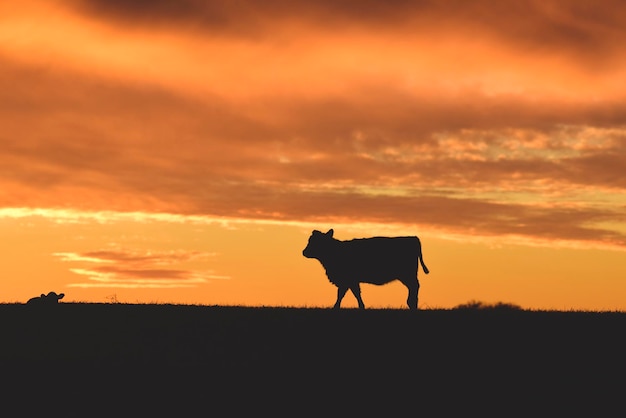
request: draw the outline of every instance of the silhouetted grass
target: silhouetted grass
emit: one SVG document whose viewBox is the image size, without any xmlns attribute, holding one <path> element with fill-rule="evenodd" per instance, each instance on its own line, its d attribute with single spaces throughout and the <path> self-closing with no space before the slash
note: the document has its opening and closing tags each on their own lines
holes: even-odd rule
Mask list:
<svg viewBox="0 0 626 418">
<path fill-rule="evenodd" d="M 495 304 L 486 304 L 480 301 L 470 301 L 470 302 L 456 306 L 454 309 L 459 310 L 492 310 L 509 311 L 514 310 L 518 311 L 523 309 L 518 305 L 510 303 L 499 302 Z"/>
<path fill-rule="evenodd" d="M 622 336 L 626 326 L 625 312 L 536 312 L 508 304 L 486 305 L 474 301 L 455 308 L 412 311 L 405 309 L 340 309 L 213 306 L 62 303 L 52 309 L 34 309 L 22 304 L 0 304 L 0 325 L 3 333 L 0 356 L 5 377 L 11 376 L 15 388 L 49 394 L 100 403 L 110 399 L 142 400 L 153 406 L 170 399 L 178 410 L 212 405 L 247 414 L 252 406 L 257 412 L 284 409 L 298 415 L 303 410 L 336 411 L 339 404 L 343 411 L 361 412 L 388 414 L 408 408 L 416 413 L 428 405 L 446 416 L 446 411 L 487 412 L 509 407 L 519 411 L 547 405 L 558 409 L 602 396 L 605 404 L 623 396 L 626 348 Z"/>
</svg>

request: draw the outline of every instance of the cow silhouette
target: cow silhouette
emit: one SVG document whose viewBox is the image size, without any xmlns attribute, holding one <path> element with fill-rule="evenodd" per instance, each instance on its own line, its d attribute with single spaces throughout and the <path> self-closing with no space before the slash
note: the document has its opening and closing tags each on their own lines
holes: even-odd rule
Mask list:
<svg viewBox="0 0 626 418">
<path fill-rule="evenodd" d="M 47 294 L 47 295 L 42 293 L 40 296 L 31 298 L 27 302 L 28 305 L 37 306 L 44 306 L 57 305 L 59 300 L 66 296 L 62 293 L 58 294 L 52 291 Z"/>
<path fill-rule="evenodd" d="M 317 230 L 313 231 L 303 252 L 304 257 L 317 259 L 322 265 L 330 282 L 337 286 L 337 298 L 334 308 L 339 309 L 343 298 L 349 288 L 354 295 L 361 310 L 365 308 L 361 295 L 360 283 L 368 283 L 376 285 L 382 285 L 397 279 L 406 286 L 408 290 L 407 304 L 410 309 L 418 309 L 418 294 L 420 286 L 417 276 L 419 262 L 427 275 L 429 271 L 424 263 L 422 255 L 421 243 L 418 236 L 382 237 L 359 238 L 345 241 L 337 240 L 333 236 L 335 230 L 331 229 L 325 233 Z"/>
</svg>

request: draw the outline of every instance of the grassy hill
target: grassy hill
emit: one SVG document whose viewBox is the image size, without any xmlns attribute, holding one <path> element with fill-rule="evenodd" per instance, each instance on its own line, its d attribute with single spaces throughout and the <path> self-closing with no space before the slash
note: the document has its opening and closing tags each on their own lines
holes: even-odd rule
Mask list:
<svg viewBox="0 0 626 418">
<path fill-rule="evenodd" d="M 596 417 L 605 408 L 622 407 L 626 373 L 626 312 L 586 312 L 528 311 L 507 305 L 486 306 L 471 304 L 451 310 L 344 309 L 340 310 L 295 308 L 61 303 L 49 309 L 37 309 L 21 304 L 0 304 L 0 325 L 2 330 L 1 363 L 4 379 L 11 384 L 7 399 L 38 399 L 141 415 L 171 411 L 181 417 L 200 411 L 225 412 L 232 417 L 274 413 L 346 416 L 430 412 L 440 416 L 471 414 L 510 416 L 519 413 L 547 416 L 590 408 Z"/>
</svg>

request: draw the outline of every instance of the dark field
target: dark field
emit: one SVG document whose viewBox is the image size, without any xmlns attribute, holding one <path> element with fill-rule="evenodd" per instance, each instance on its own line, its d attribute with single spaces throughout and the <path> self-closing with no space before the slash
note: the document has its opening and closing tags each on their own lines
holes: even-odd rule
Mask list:
<svg viewBox="0 0 626 418">
<path fill-rule="evenodd" d="M 162 305 L 90 304 L 63 303 L 44 310 L 18 304 L 0 305 L 2 379 L 5 383 L 4 400 L 29 408 L 52 404 L 58 411 L 93 411 L 118 416 L 172 415 L 177 416 L 276 416 L 390 416 L 398 414 L 416 416 L 569 416 L 622 416 L 626 407 L 626 312 L 540 312 L 506 308 L 437 310 L 343 309 L 258 308 Z"/>
</svg>

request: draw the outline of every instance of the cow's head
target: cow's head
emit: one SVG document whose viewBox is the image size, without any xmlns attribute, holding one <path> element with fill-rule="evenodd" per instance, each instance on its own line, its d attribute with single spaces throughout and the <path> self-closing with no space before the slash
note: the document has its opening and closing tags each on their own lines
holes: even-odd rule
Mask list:
<svg viewBox="0 0 626 418">
<path fill-rule="evenodd" d="M 51 291 L 45 296 L 45 300 L 47 303 L 54 304 L 59 303 L 57 302 L 65 296 L 64 293 L 57 294 L 53 291 Z"/>
<path fill-rule="evenodd" d="M 320 232 L 322 231 L 314 230 L 309 238 L 308 243 L 306 247 L 303 251 L 303 256 L 309 258 L 315 258 L 319 259 L 319 257 L 324 255 L 325 251 L 328 249 L 331 242 L 334 241 L 333 236 L 334 231 L 331 229 L 324 233 Z"/>
</svg>

